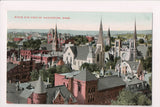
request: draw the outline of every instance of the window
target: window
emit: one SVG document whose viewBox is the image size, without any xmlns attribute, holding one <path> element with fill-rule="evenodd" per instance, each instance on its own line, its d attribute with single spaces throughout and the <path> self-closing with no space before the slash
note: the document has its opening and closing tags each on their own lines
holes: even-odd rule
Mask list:
<svg viewBox="0 0 160 107">
<path fill-rule="evenodd" d="M 67 54 L 70 55 L 70 53 Z"/>
<path fill-rule="evenodd" d="M 81 85 L 79 81 L 78 84 L 78 92 L 81 92 Z"/>
<path fill-rule="evenodd" d="M 97 62 L 99 62 L 99 54 L 97 54 Z"/>
</svg>

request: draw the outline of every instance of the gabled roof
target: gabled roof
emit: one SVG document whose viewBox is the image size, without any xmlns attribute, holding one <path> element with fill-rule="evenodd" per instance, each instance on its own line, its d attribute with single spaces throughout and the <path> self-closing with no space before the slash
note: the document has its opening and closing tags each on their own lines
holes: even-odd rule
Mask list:
<svg viewBox="0 0 160 107">
<path fill-rule="evenodd" d="M 39 93 L 37 94 L 42 93 L 46 93 L 46 88 L 42 80 L 41 75 L 38 80 L 35 88 L 34 93 Z"/>
<path fill-rule="evenodd" d="M 124 86 L 125 84 L 126 83 L 122 80 L 123 79 L 117 76 L 106 76 L 108 77 L 99 78 L 98 81 L 98 91 L 104 90 L 107 89 L 114 88 L 120 86 Z"/>
<path fill-rule="evenodd" d="M 79 80 L 84 81 L 88 81 L 97 80 L 97 78 L 87 70 L 84 70 L 82 71 L 77 75 L 73 78 Z"/>
<path fill-rule="evenodd" d="M 70 48 L 73 53 L 75 57 L 75 59 L 81 60 L 85 60 L 88 58 L 86 57 L 90 57 L 89 53 L 89 46 L 71 46 Z M 89 55 L 89 56 L 88 56 L 88 55 Z"/>
<path fill-rule="evenodd" d="M 47 92 L 48 92 L 47 95 L 48 93 L 47 97 L 48 95 L 47 99 L 47 103 L 52 103 L 52 101 L 56 99 L 59 94 L 61 94 L 62 98 L 63 96 L 64 102 L 66 105 L 71 97 L 72 101 L 74 102 L 72 103 L 77 102 L 76 98 L 73 96 L 71 92 L 67 89 L 65 85 L 60 85 L 62 86 L 58 86 L 51 88 L 49 88 Z"/>
</svg>

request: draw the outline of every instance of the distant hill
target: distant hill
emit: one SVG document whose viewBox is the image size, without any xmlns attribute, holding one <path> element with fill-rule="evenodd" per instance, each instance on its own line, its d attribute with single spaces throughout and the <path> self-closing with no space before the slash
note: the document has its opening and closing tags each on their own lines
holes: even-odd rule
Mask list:
<svg viewBox="0 0 160 107">
<path fill-rule="evenodd" d="M 72 35 L 88 35 L 91 36 L 89 35 L 95 36 L 93 35 L 98 35 L 98 31 L 87 31 L 73 30 L 60 30 L 59 28 L 58 32 L 61 33 L 70 33 Z M 49 29 L 8 29 L 8 32 L 26 32 L 27 33 L 32 32 L 47 33 L 48 33 Z M 134 32 L 132 31 L 111 31 L 111 35 L 124 34 L 130 34 Z M 140 30 L 136 32 L 138 33 L 136 34 L 152 34 L 152 30 Z M 107 31 L 103 31 L 103 32 L 106 36 L 107 32 Z"/>
</svg>

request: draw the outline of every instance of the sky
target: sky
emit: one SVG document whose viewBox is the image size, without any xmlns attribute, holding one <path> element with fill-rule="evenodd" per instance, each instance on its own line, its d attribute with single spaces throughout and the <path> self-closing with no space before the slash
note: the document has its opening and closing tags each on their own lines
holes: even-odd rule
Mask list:
<svg viewBox="0 0 160 107">
<path fill-rule="evenodd" d="M 103 30 L 107 30 L 110 27 L 111 30 L 118 31 L 130 31 L 134 30 L 134 24 L 136 19 L 137 30 L 152 30 L 152 13 L 132 13 L 108 12 L 76 12 L 48 11 L 8 11 L 8 21 L 7 25 L 8 29 L 46 29 L 55 28 L 56 23 L 58 29 L 69 30 L 95 31 L 99 30 L 100 21 L 102 18 Z M 63 19 L 64 16 L 67 19 Z M 33 17 L 36 17 L 34 20 Z"/>
</svg>

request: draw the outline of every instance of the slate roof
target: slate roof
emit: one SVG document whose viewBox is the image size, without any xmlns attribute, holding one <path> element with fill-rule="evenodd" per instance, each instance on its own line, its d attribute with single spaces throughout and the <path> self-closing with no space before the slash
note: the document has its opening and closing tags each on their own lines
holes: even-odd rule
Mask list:
<svg viewBox="0 0 160 107">
<path fill-rule="evenodd" d="M 67 79 L 68 78 L 73 78 L 71 77 L 75 76 L 81 72 L 82 71 L 75 71 L 68 73 L 63 73 L 59 75 L 65 75 Z"/>
<path fill-rule="evenodd" d="M 52 50 L 52 44 L 41 44 L 40 47 L 45 50 Z"/>
<path fill-rule="evenodd" d="M 38 80 L 35 88 L 34 93 L 46 93 L 46 88 L 42 80 L 41 75 Z"/>
<path fill-rule="evenodd" d="M 47 95 L 48 96 L 47 101 L 48 104 L 51 104 L 54 99 L 56 99 L 59 94 L 61 94 L 64 99 L 64 103 L 67 104 L 68 104 L 68 100 L 71 98 L 73 102 L 73 103 L 78 101 L 76 100 L 77 99 L 73 96 L 71 92 L 67 89 L 65 85 L 60 85 L 62 86 L 58 86 L 51 88 L 49 88 L 47 92 L 48 92 Z"/>
<path fill-rule="evenodd" d="M 125 81 L 127 85 L 140 84 L 144 82 L 145 81 L 140 80 L 135 77 L 136 78 L 134 78 L 130 81 Z"/>
<path fill-rule="evenodd" d="M 75 79 L 83 81 L 88 81 L 97 80 L 97 78 L 87 70 L 82 70 L 84 71 L 81 71 L 78 75 L 74 76 Z"/>
<path fill-rule="evenodd" d="M 140 51 L 143 57 L 146 57 L 147 55 L 148 46 L 143 45 L 139 45 L 138 47 L 137 45 L 137 50 Z"/>
<path fill-rule="evenodd" d="M 98 91 L 99 91 L 112 88 L 120 86 L 124 86 L 125 84 L 126 83 L 122 80 L 123 79 L 117 76 L 106 76 L 108 77 L 99 78 L 98 81 Z"/>
<path fill-rule="evenodd" d="M 7 63 L 7 72 L 11 70 L 12 69 L 18 65 L 16 64 Z"/>
<path fill-rule="evenodd" d="M 90 57 L 89 52 L 89 46 L 71 46 L 70 48 L 74 55 L 75 55 L 75 59 L 82 60 L 86 60 L 88 56 L 89 57 Z"/>
<path fill-rule="evenodd" d="M 16 84 L 14 83 L 10 84 L 9 82 L 7 85 L 7 101 L 11 103 L 16 103 L 27 104 L 27 98 L 36 90 L 32 89 L 26 89 L 18 91 L 16 91 Z M 67 89 L 65 85 L 60 85 L 62 86 L 56 86 L 51 88 L 47 88 L 46 90 L 47 94 L 47 104 L 51 104 L 54 102 L 52 102 L 55 98 L 56 100 L 57 95 L 60 93 L 64 99 L 65 100 L 65 104 L 67 104 L 69 99 L 71 98 L 73 102 L 73 103 L 78 101 L 76 100 L 77 99 L 73 96 L 71 92 Z"/>
<path fill-rule="evenodd" d="M 23 97 L 20 96 L 20 93 L 23 91 L 16 91 L 16 84 L 15 83 L 9 84 L 11 83 L 7 83 L 7 101 L 11 103 L 16 103 L 27 104 L 27 99 Z"/>
</svg>

